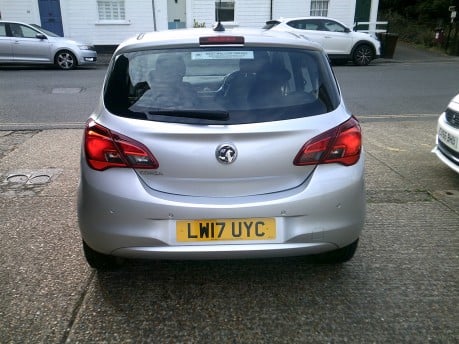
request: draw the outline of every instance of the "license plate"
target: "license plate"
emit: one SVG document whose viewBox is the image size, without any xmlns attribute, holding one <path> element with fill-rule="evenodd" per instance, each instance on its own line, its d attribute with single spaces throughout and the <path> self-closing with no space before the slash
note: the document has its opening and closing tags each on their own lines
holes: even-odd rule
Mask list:
<svg viewBox="0 0 459 344">
<path fill-rule="evenodd" d="M 276 239 L 276 223 L 274 218 L 252 218 L 248 219 L 216 219 L 206 220 L 176 221 L 176 237 L 178 242 L 220 241 L 250 240 L 272 240 Z"/>
<path fill-rule="evenodd" d="M 441 128 L 439 128 L 438 132 L 438 136 L 441 141 L 445 144 L 454 149 L 457 149 L 458 145 L 458 138 Z"/>
</svg>

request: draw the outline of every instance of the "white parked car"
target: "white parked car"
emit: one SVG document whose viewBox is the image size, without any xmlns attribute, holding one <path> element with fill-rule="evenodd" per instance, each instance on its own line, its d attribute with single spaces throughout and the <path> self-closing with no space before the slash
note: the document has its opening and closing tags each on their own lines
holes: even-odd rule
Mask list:
<svg viewBox="0 0 459 344">
<path fill-rule="evenodd" d="M 264 27 L 265 29 L 276 30 L 289 31 L 304 37 L 312 41 L 320 43 L 329 56 L 333 60 L 341 60 L 345 61 L 352 60 L 355 65 L 363 66 L 367 65 L 374 59 L 379 57 L 381 44 L 377 39 L 366 33 L 353 31 L 337 20 L 325 17 L 303 17 L 299 18 L 284 18 L 268 21 Z"/>
<path fill-rule="evenodd" d="M 442 162 L 458 173 L 459 173 L 459 94 L 452 99 L 447 108 L 441 115 L 438 120 L 436 145 L 433 151 Z"/>
<path fill-rule="evenodd" d="M 92 45 L 90 45 L 59 36 L 36 25 L 10 21 L 0 21 L 0 64 L 53 64 L 64 70 L 69 70 L 81 65 L 91 64 L 96 62 L 97 58 L 97 53 Z"/>
</svg>

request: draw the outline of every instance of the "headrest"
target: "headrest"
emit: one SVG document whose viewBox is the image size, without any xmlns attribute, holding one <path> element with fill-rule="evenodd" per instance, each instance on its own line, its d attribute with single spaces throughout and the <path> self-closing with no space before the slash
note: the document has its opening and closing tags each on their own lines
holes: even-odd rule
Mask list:
<svg viewBox="0 0 459 344">
<path fill-rule="evenodd" d="M 275 67 L 271 66 L 271 68 L 264 70 L 264 72 L 258 75 L 259 79 L 268 82 L 284 83 L 290 79 L 291 78 L 291 74 L 289 71 L 282 67 Z"/>
<path fill-rule="evenodd" d="M 159 79 L 166 81 L 169 77 L 170 81 L 173 81 L 184 76 L 186 72 L 186 67 L 182 57 L 177 55 L 167 54 L 163 54 L 157 57 L 156 64 L 156 69 L 154 73 L 154 78 Z"/>
</svg>

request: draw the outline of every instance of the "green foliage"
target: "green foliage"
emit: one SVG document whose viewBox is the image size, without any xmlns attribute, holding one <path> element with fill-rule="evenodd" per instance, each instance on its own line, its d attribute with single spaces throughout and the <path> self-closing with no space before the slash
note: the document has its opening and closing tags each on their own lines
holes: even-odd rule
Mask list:
<svg viewBox="0 0 459 344">
<path fill-rule="evenodd" d="M 204 28 L 206 26 L 205 22 L 199 23 L 201 22 L 199 22 L 194 19 L 193 22 L 194 20 L 193 27 L 196 28 Z"/>
<path fill-rule="evenodd" d="M 383 12 L 391 12 L 396 13 L 407 19 L 413 19 L 419 22 L 428 21 L 426 22 L 437 21 L 444 21 L 449 20 L 450 13 L 448 9 L 450 5 L 455 5 L 459 7 L 459 0 L 381 0 L 379 6 L 380 10 Z"/>
<path fill-rule="evenodd" d="M 397 12 L 389 10 L 384 11 L 386 12 L 380 12 L 378 18 L 379 21 L 389 21 L 388 31 L 392 33 L 396 33 L 401 41 L 430 48 L 432 48 L 444 51 L 450 54 L 457 55 L 459 54 L 459 34 L 455 31 L 459 29 L 459 25 L 455 23 L 451 25 L 449 20 L 433 19 L 425 20 L 421 21 L 406 17 Z M 436 40 L 435 38 L 436 30 L 440 29 L 444 30 L 442 39 Z M 447 38 L 450 38 L 447 45 Z"/>
<path fill-rule="evenodd" d="M 450 5 L 450 0 L 431 0 L 429 1 L 424 1 L 420 3 L 416 6 L 416 10 L 419 20 L 427 19 L 428 20 L 442 19 L 446 20 L 450 17 L 450 13 L 448 9 Z"/>
<path fill-rule="evenodd" d="M 410 43 L 430 46 L 435 42 L 433 42 L 435 31 L 435 24 L 429 23 L 420 23 L 413 20 L 407 19 L 398 13 L 394 12 L 386 12 L 385 14 L 381 15 L 379 20 L 389 21 L 389 27 L 388 31 L 392 33 L 397 33 L 400 40 Z"/>
</svg>

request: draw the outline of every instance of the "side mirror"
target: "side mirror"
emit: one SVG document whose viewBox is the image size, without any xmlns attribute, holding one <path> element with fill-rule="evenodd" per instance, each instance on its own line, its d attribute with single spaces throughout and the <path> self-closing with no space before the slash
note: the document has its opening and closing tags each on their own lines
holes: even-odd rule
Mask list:
<svg viewBox="0 0 459 344">
<path fill-rule="evenodd" d="M 344 30 L 345 33 L 349 33 L 352 31 L 350 29 L 346 27 Z"/>
<path fill-rule="evenodd" d="M 45 34 L 37 33 L 35 37 L 38 39 L 43 40 L 43 39 L 47 39 L 47 36 L 43 35 Z"/>
</svg>

